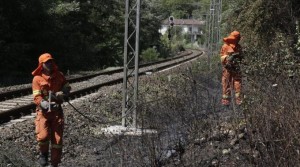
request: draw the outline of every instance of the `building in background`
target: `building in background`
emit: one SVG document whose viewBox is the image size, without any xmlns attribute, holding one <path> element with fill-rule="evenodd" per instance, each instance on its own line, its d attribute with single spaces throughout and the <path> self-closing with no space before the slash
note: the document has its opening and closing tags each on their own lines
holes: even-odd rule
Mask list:
<svg viewBox="0 0 300 167">
<path fill-rule="evenodd" d="M 191 36 L 191 42 L 197 41 L 198 37 L 202 35 L 203 35 L 205 27 L 205 21 L 203 21 L 192 19 L 174 19 L 174 27 L 181 27 L 182 29 L 182 33 L 185 34 L 190 34 Z M 167 33 L 169 26 L 169 19 L 167 19 L 162 22 L 161 30 L 160 28 L 159 32 L 163 35 L 166 33 Z"/>
</svg>

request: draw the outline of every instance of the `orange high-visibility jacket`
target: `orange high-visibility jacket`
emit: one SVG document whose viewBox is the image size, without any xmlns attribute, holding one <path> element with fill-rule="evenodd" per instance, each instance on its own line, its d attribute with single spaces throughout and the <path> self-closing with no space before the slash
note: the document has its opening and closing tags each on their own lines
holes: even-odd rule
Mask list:
<svg viewBox="0 0 300 167">
<path fill-rule="evenodd" d="M 55 93 L 62 90 L 62 89 L 66 89 L 70 90 L 70 88 L 69 84 L 62 73 L 58 71 L 58 69 L 57 65 L 53 62 L 54 70 L 53 68 L 53 72 L 50 77 L 42 73 L 43 65 L 43 63 L 47 62 L 49 60 L 53 60 L 52 55 L 48 53 L 43 53 L 45 54 L 40 55 L 39 60 L 38 58 L 39 63 L 37 68 L 31 73 L 34 77 L 32 83 L 32 87 L 34 99 L 34 101 L 36 105 L 40 105 L 41 99 L 48 100 L 49 96 L 49 91 L 51 91 Z M 54 98 L 53 101 L 55 102 Z"/>
<path fill-rule="evenodd" d="M 58 71 L 54 71 L 51 77 L 43 74 L 37 75 L 34 76 L 32 84 L 33 95 L 34 97 L 34 101 L 36 105 L 40 105 L 41 99 L 48 100 L 49 93 L 50 89 L 53 93 L 60 91 L 66 87 L 69 87 L 69 83 L 66 80 L 62 73 Z M 55 101 L 54 98 L 53 101 Z"/>
<path fill-rule="evenodd" d="M 222 65 L 225 65 L 227 63 L 227 59 L 226 58 L 232 53 L 237 52 L 241 52 L 241 47 L 238 43 L 237 45 L 237 41 L 238 39 L 232 35 L 228 37 L 223 39 L 224 43 L 225 42 L 222 47 L 220 52 L 221 60 Z"/>
</svg>

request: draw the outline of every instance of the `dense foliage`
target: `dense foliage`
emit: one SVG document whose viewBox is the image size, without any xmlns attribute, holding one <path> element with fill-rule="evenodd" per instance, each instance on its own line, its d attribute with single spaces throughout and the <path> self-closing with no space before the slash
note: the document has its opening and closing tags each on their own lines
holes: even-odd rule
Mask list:
<svg viewBox="0 0 300 167">
<path fill-rule="evenodd" d="M 124 29 L 124 15 L 125 1 L 113 0 L 109 1 L 99 0 L 47 0 L 43 1 L 33 0 L 24 1 L 20 0 L 4 0 L 0 2 L 0 75 L 2 81 L 1 86 L 8 80 L 11 84 L 30 81 L 31 77 L 30 73 L 38 65 L 37 58 L 41 53 L 48 52 L 52 54 L 63 72 L 70 70 L 71 73 L 81 70 L 89 70 L 100 69 L 109 66 L 115 66 L 122 65 L 123 61 Z M 161 40 L 158 30 L 160 26 L 161 21 L 173 15 L 177 18 L 202 18 L 206 12 L 209 1 L 190 0 L 186 1 L 180 0 L 173 1 L 165 0 L 144 0 L 141 6 L 141 15 L 140 52 L 155 46 L 162 57 L 169 56 L 169 45 Z"/>
<path fill-rule="evenodd" d="M 300 9 L 299 1 L 295 0 L 278 1 L 268 0 L 242 0 L 238 1 L 228 0 L 226 2 L 225 20 L 223 24 L 226 34 L 235 29 L 241 32 L 243 37 L 242 44 L 245 50 L 245 61 L 243 66 L 244 84 L 245 103 L 243 106 L 247 123 L 251 137 L 251 146 L 253 150 L 260 152 L 253 162 L 258 166 L 297 166 L 299 163 L 299 146 L 300 142 L 299 137 L 299 83 L 300 71 L 299 42 L 299 31 Z"/>
<path fill-rule="evenodd" d="M 108 1 L 100 0 L 82 0 L 74 1 L 64 0 L 46 1 L 30 0 L 26 1 L 16 0 L 13 1 L 5 0 L 0 2 L 0 51 L 1 55 L 0 57 L 1 77 L 14 76 L 31 77 L 30 72 L 38 65 L 37 58 L 41 53 L 48 52 L 53 54 L 62 71 L 71 70 L 69 71 L 88 70 L 122 64 L 124 36 L 124 9 L 125 5 L 123 1 L 115 0 Z M 160 26 L 160 19 L 157 15 L 157 10 L 148 2 L 142 3 L 141 40 L 141 50 L 147 49 L 151 45 L 159 43 L 159 35 L 158 30 Z"/>
<path fill-rule="evenodd" d="M 161 0 L 160 2 L 163 7 L 165 7 L 165 11 L 170 15 L 175 16 L 173 17 L 181 19 L 198 18 L 203 18 L 207 14 L 207 10 L 209 6 L 210 2 L 209 0 Z"/>
</svg>

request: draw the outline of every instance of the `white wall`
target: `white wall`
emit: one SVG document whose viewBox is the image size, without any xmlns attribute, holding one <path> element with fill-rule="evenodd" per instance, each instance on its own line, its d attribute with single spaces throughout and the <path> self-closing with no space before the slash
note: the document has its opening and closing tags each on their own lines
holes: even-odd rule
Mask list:
<svg viewBox="0 0 300 167">
<path fill-rule="evenodd" d="M 167 32 L 168 28 L 169 27 L 165 25 L 164 24 L 160 30 L 159 28 L 159 32 L 163 35 Z"/>
<path fill-rule="evenodd" d="M 192 27 L 192 33 L 199 33 L 199 28 L 198 26 L 188 25 L 175 25 L 181 27 L 182 27 L 182 33 L 190 33 L 190 27 Z M 170 26 L 166 25 L 162 25 L 162 27 L 159 31 L 163 36 L 166 32 L 167 34 L 168 27 Z"/>
</svg>

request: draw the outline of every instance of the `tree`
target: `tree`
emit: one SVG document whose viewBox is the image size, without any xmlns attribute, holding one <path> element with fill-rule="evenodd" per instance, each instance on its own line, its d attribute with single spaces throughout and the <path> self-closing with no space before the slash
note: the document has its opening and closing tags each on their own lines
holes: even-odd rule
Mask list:
<svg viewBox="0 0 300 167">
<path fill-rule="evenodd" d="M 208 5 L 209 5 L 209 0 L 162 0 L 161 3 L 162 5 L 169 15 L 170 16 L 171 15 L 175 17 L 176 18 L 186 18 L 184 19 L 193 18 L 200 18 L 204 15 L 202 14 L 206 14 Z"/>
</svg>

